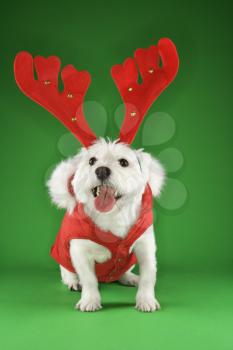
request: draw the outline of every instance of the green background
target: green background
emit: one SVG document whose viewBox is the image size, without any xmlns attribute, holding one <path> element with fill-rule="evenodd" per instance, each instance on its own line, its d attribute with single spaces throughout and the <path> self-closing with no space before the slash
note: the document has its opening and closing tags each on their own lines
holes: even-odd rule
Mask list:
<svg viewBox="0 0 233 350">
<path fill-rule="evenodd" d="M 232 145 L 233 111 L 232 100 L 233 55 L 232 38 L 232 8 L 230 1 L 159 1 L 128 2 L 119 0 L 114 2 L 43 1 L 35 2 L 12 2 L 1 4 L 0 25 L 1 47 L 0 51 L 1 179 L 1 229 L 0 336 L 2 349 L 89 349 L 93 348 L 110 349 L 233 349 L 232 327 L 233 323 L 232 236 Z M 136 290 L 115 284 L 101 286 L 104 307 L 102 311 L 90 314 L 74 311 L 73 306 L 81 296 L 77 293 L 71 293 L 60 283 L 57 266 L 49 257 L 49 250 L 59 226 L 63 213 L 51 206 L 44 184 L 46 168 L 62 159 L 57 147 L 58 138 L 66 131 L 49 113 L 22 95 L 14 81 L 13 72 L 14 55 L 21 50 L 28 50 L 34 55 L 58 55 L 64 64 L 72 63 L 79 69 L 88 69 L 93 77 L 86 99 L 100 102 L 107 110 L 109 119 L 108 134 L 115 137 L 117 131 L 112 114 L 121 101 L 109 73 L 113 64 L 120 63 L 138 47 L 147 47 L 166 35 L 176 43 L 180 57 L 180 71 L 175 81 L 152 107 L 151 111 L 164 111 L 172 115 L 177 125 L 176 136 L 163 147 L 176 147 L 183 153 L 185 160 L 184 168 L 175 176 L 184 183 L 188 190 L 188 200 L 182 209 L 176 212 L 167 212 L 158 208 L 157 233 L 159 274 L 157 288 L 157 294 L 162 306 L 161 312 L 150 314 L 140 313 L 133 309 Z M 135 147 L 141 147 L 140 133 L 135 142 Z M 155 154 L 160 150 L 151 146 L 147 150 Z M 93 129 L 97 122 L 88 116 Z"/>
</svg>

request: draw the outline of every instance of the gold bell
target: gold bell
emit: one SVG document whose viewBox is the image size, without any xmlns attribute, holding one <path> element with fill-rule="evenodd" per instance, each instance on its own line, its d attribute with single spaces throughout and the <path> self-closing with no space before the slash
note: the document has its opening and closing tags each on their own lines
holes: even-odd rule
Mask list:
<svg viewBox="0 0 233 350">
<path fill-rule="evenodd" d="M 133 117 L 136 116 L 136 112 L 132 111 L 134 112 L 132 112 L 129 114 Z"/>
<path fill-rule="evenodd" d="M 47 80 L 45 80 L 44 83 L 44 85 L 48 85 L 51 84 L 51 81 Z"/>
<path fill-rule="evenodd" d="M 133 89 L 134 88 L 130 87 L 128 89 L 129 92 L 133 91 Z"/>
<path fill-rule="evenodd" d="M 72 93 L 68 93 L 67 96 L 67 98 L 72 99 L 73 98 L 73 94 Z"/>
<path fill-rule="evenodd" d="M 151 68 L 147 71 L 151 74 L 155 73 L 154 72 L 154 69 L 152 68 Z"/>
<path fill-rule="evenodd" d="M 72 117 L 71 120 L 73 122 L 74 122 L 78 119 L 76 117 Z"/>
</svg>

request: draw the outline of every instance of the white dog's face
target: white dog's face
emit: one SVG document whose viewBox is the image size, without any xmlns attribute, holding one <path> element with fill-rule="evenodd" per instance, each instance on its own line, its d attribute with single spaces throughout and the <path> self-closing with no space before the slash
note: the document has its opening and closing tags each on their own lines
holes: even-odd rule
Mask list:
<svg viewBox="0 0 233 350">
<path fill-rule="evenodd" d="M 116 143 L 108 143 L 102 140 L 91 146 L 90 148 L 82 150 L 78 157 L 79 158 L 77 168 L 73 182 L 74 191 L 78 200 L 89 205 L 88 206 L 95 210 L 106 213 L 122 206 L 123 202 L 127 201 L 139 192 L 141 192 L 145 186 L 145 178 L 142 171 L 140 162 L 135 151 L 134 151 L 124 144 Z"/>
<path fill-rule="evenodd" d="M 55 170 L 48 184 L 51 196 L 54 202 L 59 206 L 72 211 L 77 200 L 84 203 L 92 210 L 107 214 L 123 206 L 131 200 L 136 194 L 143 193 L 146 184 L 149 183 L 152 189 L 154 196 L 158 195 L 162 186 L 164 178 L 164 172 L 159 162 L 154 159 L 148 154 L 140 150 L 136 151 L 132 149 L 127 145 L 120 143 L 107 141 L 101 139 L 88 148 L 82 148 L 79 154 L 73 158 L 61 163 Z M 73 176 L 72 184 L 75 196 L 75 199 L 68 191 L 68 182 L 71 176 Z"/>
</svg>

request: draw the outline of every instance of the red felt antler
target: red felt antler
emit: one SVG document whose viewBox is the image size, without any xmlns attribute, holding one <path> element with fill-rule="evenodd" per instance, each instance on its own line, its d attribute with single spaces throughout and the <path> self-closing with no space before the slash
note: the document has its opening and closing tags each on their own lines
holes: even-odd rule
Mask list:
<svg viewBox="0 0 233 350">
<path fill-rule="evenodd" d="M 157 46 L 153 45 L 146 49 L 138 49 L 135 53 L 134 58 L 127 58 L 122 65 L 116 65 L 112 67 L 112 76 L 125 104 L 125 117 L 120 132 L 120 141 L 131 144 L 141 124 L 146 113 L 152 104 L 161 93 L 172 81 L 175 77 L 178 70 L 179 60 L 176 48 L 172 41 L 166 38 L 159 41 Z M 138 73 L 137 66 L 138 66 L 142 80 L 141 84 L 138 83 Z M 160 67 L 160 57 L 162 62 L 162 67 Z"/>
<path fill-rule="evenodd" d="M 72 65 L 68 65 L 61 70 L 61 75 L 64 86 L 63 92 L 59 92 L 58 87 L 58 76 L 60 69 L 60 61 L 58 57 L 54 56 L 47 58 L 40 56 L 34 58 L 27 52 L 21 52 L 16 55 L 14 66 L 15 78 L 18 85 L 24 94 L 42 106 L 50 112 L 66 126 L 79 140 L 86 147 L 90 145 L 96 138 L 96 137 L 88 125 L 83 112 L 83 101 L 91 79 L 89 73 L 85 71 L 77 71 Z M 34 65 L 37 76 L 37 81 L 34 77 Z"/>
</svg>

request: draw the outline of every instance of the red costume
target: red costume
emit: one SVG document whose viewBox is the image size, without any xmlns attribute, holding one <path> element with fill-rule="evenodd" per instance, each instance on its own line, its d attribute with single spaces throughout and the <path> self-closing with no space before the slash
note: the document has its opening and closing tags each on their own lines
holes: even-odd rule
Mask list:
<svg viewBox="0 0 233 350">
<path fill-rule="evenodd" d="M 58 57 L 52 56 L 45 58 L 41 56 L 33 57 L 27 52 L 19 52 L 15 59 L 15 76 L 17 84 L 25 94 L 48 110 L 70 130 L 85 147 L 90 147 L 97 137 L 90 128 L 85 118 L 83 108 L 83 101 L 91 80 L 89 72 L 84 71 L 78 71 L 72 65 L 68 65 L 61 70 L 61 77 L 64 88 L 62 92 L 58 88 L 58 77 L 61 63 Z M 120 132 L 119 141 L 131 144 L 143 120 L 146 113 L 154 101 L 174 79 L 178 70 L 179 60 L 175 45 L 169 38 L 159 39 L 158 45 L 153 45 L 146 49 L 138 49 L 134 54 L 134 58 L 127 58 L 122 65 L 116 65 L 112 67 L 112 76 L 124 102 L 125 108 L 125 116 Z M 66 214 L 60 231 L 51 252 L 52 256 L 62 265 L 70 271 L 74 271 L 69 254 L 69 243 L 71 239 L 78 238 L 89 239 L 106 247 L 112 252 L 112 258 L 104 264 L 96 264 L 96 271 L 99 281 L 105 281 L 116 280 L 137 261 L 134 254 L 129 254 L 129 248 L 135 241 L 152 223 L 152 199 L 150 187 L 148 185 L 143 195 L 140 215 L 134 226 L 130 230 L 125 239 L 120 239 L 110 232 L 101 231 L 84 212 L 82 204 L 78 203 L 72 215 Z M 139 72 L 142 81 L 139 83 Z M 34 67 L 36 71 L 37 80 L 34 73 Z"/>
<path fill-rule="evenodd" d="M 97 227 L 94 223 L 85 213 L 82 204 L 78 203 L 73 213 L 71 214 L 66 213 L 60 230 L 57 236 L 54 244 L 51 250 L 51 256 L 60 264 L 71 272 L 75 272 L 70 256 L 70 241 L 73 239 L 88 239 L 105 247 L 110 250 L 112 255 L 110 259 L 103 263 L 96 263 L 96 274 L 99 281 L 104 282 L 108 282 L 117 280 L 132 266 L 137 262 L 135 254 L 128 251 L 132 245 L 145 231 L 153 222 L 152 193 L 148 184 L 142 198 L 142 203 L 139 216 L 132 228 L 128 232 L 127 236 L 123 239 L 116 236 L 111 232 L 106 232 Z"/>
</svg>

